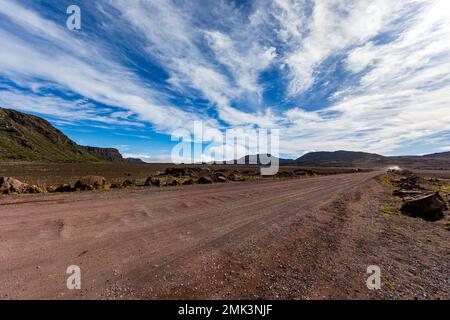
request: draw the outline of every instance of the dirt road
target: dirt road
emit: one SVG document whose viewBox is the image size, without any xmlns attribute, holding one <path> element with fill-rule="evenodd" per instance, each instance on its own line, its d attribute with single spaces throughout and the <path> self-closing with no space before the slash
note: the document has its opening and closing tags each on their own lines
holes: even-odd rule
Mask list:
<svg viewBox="0 0 450 320">
<path fill-rule="evenodd" d="M 385 221 L 376 211 L 377 199 L 382 193 L 380 185 L 373 179 L 378 173 L 363 173 L 320 177 L 311 179 L 270 181 L 204 186 L 200 185 L 159 189 L 141 189 L 54 195 L 6 197 L 0 200 L 0 298 L 52 298 L 60 299 L 83 298 L 158 298 L 362 298 L 391 297 L 393 291 L 373 292 L 366 288 L 366 269 L 369 264 L 387 265 L 386 259 L 396 250 L 407 250 L 406 246 L 395 244 L 387 251 L 379 241 L 389 240 L 390 234 L 386 235 Z M 435 270 L 434 280 L 424 280 L 415 274 L 433 297 L 446 297 L 445 268 L 442 264 L 442 257 L 448 247 L 429 253 L 423 260 L 425 267 L 433 268 L 440 261 L 442 269 Z M 66 285 L 68 265 L 78 265 L 81 270 L 81 290 L 68 290 Z M 407 285 L 400 296 L 414 297 L 417 293 Z M 387 277 L 393 276 L 397 267 L 390 262 Z M 411 251 L 401 257 L 406 264 Z"/>
</svg>

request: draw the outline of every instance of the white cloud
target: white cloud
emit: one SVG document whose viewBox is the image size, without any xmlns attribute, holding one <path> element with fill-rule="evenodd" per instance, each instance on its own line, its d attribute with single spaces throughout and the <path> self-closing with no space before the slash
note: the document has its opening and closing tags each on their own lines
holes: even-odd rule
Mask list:
<svg viewBox="0 0 450 320">
<path fill-rule="evenodd" d="M 210 46 L 214 52 L 216 57 L 219 62 L 227 67 L 233 74 L 239 89 L 247 93 L 254 93 L 261 95 L 262 88 L 260 87 L 258 79 L 261 72 L 270 66 L 277 56 L 275 47 L 263 47 L 256 42 L 252 42 L 247 39 L 250 43 L 232 39 L 229 35 L 216 31 L 205 31 Z M 245 45 L 241 46 L 243 42 Z"/>
<path fill-rule="evenodd" d="M 358 47 L 351 51 L 347 59 L 347 66 L 352 72 L 356 73 L 362 71 L 366 68 L 370 66 L 373 61 L 374 63 L 375 55 L 372 50 L 374 46 L 371 42 L 367 42 L 364 46 Z"/>
<path fill-rule="evenodd" d="M 104 49 L 93 43 L 75 38 L 72 34 L 64 29 L 64 25 L 58 26 L 34 13 L 16 4 L 9 3 L 1 7 L 0 13 L 7 16 L 29 32 L 26 39 L 0 29 L 0 74 L 12 80 L 35 90 L 39 86 L 56 87 L 74 92 L 82 96 L 110 106 L 114 106 L 129 110 L 139 116 L 141 120 L 151 122 L 159 131 L 169 131 L 183 126 L 187 122 L 206 118 L 188 113 L 179 108 L 170 105 L 160 99 L 161 95 L 152 89 L 133 73 L 109 58 Z M 40 102 L 34 106 L 34 112 L 39 112 L 45 108 Z M 36 97 L 23 94 L 22 100 L 29 99 L 35 103 Z M 35 43 L 34 36 L 45 38 Z M 9 102 L 3 97 L 3 103 Z"/>
<path fill-rule="evenodd" d="M 404 1 L 375 0 L 370 2 L 362 1 L 352 1 L 344 2 L 337 0 L 317 0 L 314 4 L 313 11 L 307 26 L 309 33 L 305 38 L 296 39 L 297 49 L 286 55 L 285 61 L 290 71 L 291 81 L 289 87 L 289 94 L 294 95 L 303 92 L 312 86 L 314 82 L 314 71 L 325 59 L 349 47 L 361 44 L 383 31 L 388 29 L 390 23 L 398 17 L 405 3 Z"/>
<path fill-rule="evenodd" d="M 448 0 L 377 0 L 369 2 L 360 0 L 343 1 L 333 0 L 299 1 L 290 0 L 256 1 L 243 8 L 235 4 L 153 0 L 138 1 L 113 0 L 96 4 L 103 14 L 117 21 L 103 21 L 105 28 L 117 22 L 119 35 L 127 27 L 137 38 L 128 42 L 143 50 L 139 53 L 143 58 L 158 64 L 167 75 L 158 86 L 121 64 L 117 57 L 99 42 L 76 36 L 54 23 L 12 1 L 1 1 L 0 13 L 14 28 L 0 24 L 0 75 L 31 92 L 10 88 L 0 94 L 0 104 L 71 119 L 85 119 L 133 126 L 142 121 L 152 123 L 157 131 L 168 133 L 177 128 L 190 129 L 195 120 L 204 120 L 209 128 L 220 130 L 230 127 L 255 127 L 280 128 L 282 153 L 299 154 L 305 150 L 328 150 L 345 149 L 389 153 L 409 145 L 431 139 L 437 144 L 443 144 L 439 136 L 445 137 L 450 125 L 450 6 Z M 307 92 L 325 71 L 322 63 L 333 57 L 342 57 L 343 71 L 356 79 L 352 83 L 339 86 L 326 108 L 319 109 L 304 102 L 297 107 L 284 103 Z M 45 88 L 53 88 L 69 94 L 73 93 L 108 106 L 122 108 L 107 113 L 79 98 L 68 99 L 45 93 Z M 172 92 L 187 98 L 208 100 L 199 106 L 181 102 L 169 103 Z M 264 101 L 264 93 L 273 84 L 279 92 L 286 88 L 286 95 L 271 96 L 270 109 Z M 261 75 L 273 67 L 282 74 L 280 79 L 262 79 Z M 330 75 L 327 88 L 345 79 L 346 74 Z"/>
</svg>

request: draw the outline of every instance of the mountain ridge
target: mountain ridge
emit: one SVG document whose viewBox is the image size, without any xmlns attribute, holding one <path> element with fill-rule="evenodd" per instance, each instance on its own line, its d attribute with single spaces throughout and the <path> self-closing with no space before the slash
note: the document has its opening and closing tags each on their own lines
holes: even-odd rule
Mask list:
<svg viewBox="0 0 450 320">
<path fill-rule="evenodd" d="M 62 132 L 56 128 L 48 121 L 40 117 L 24 113 L 14 110 L 0 107 L 0 160 L 4 161 L 9 160 L 63 162 L 100 162 L 104 161 L 119 162 L 125 162 L 122 156 L 117 149 L 83 146 L 79 145 L 73 141 Z"/>
<path fill-rule="evenodd" d="M 14 160 L 33 161 L 66 162 L 101 162 L 142 163 L 137 159 L 124 159 L 118 150 L 113 148 L 105 148 L 79 145 L 73 141 L 62 132 L 56 128 L 48 121 L 40 117 L 0 107 L 0 161 Z M 419 156 L 384 156 L 379 154 L 356 151 L 337 150 L 339 151 L 321 151 L 307 153 L 296 159 L 278 159 L 280 165 L 306 166 L 367 167 L 376 167 L 396 165 L 436 168 L 450 168 L 450 151 Z M 243 157 L 233 161 L 238 164 L 251 164 L 264 165 L 265 161 L 261 161 L 261 155 L 256 154 Z M 265 154 L 266 157 L 271 155 Z"/>
</svg>

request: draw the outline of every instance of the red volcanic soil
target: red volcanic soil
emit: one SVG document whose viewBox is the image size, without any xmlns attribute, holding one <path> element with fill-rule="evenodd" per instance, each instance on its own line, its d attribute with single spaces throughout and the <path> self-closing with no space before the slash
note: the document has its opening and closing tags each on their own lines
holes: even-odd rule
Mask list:
<svg viewBox="0 0 450 320">
<path fill-rule="evenodd" d="M 209 299 L 229 298 L 310 299 L 436 298 L 449 299 L 449 271 L 450 234 L 442 225 L 402 216 L 382 215 L 377 208 L 385 195 L 384 187 L 374 178 L 379 172 L 325 176 L 316 178 L 235 183 L 206 186 L 199 185 L 158 189 L 132 189 L 104 192 L 0 197 L 0 298 L 95 299 L 164 299 L 168 298 Z M 366 286 L 368 265 L 379 265 L 382 273 L 382 286 L 380 291 L 369 291 Z M 81 267 L 81 290 L 68 290 L 66 269 L 70 264 Z"/>
</svg>

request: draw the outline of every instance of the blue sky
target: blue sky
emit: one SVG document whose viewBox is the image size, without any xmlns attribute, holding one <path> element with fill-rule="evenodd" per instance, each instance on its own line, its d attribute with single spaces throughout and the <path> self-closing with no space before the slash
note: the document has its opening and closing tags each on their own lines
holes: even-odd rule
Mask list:
<svg viewBox="0 0 450 320">
<path fill-rule="evenodd" d="M 78 1 L 0 0 L 0 106 L 28 112 L 44 117 L 80 144 L 117 148 L 127 156 L 137 156 L 149 161 L 167 161 L 176 142 L 171 141 L 171 133 L 180 129 L 191 130 L 194 121 L 203 121 L 205 126 L 222 132 L 230 128 L 277 128 L 280 133 L 280 155 L 294 159 L 307 151 L 329 150 L 358 150 L 389 155 L 450 151 L 450 2 L 446 0 L 304 1 L 277 0 L 239 1 L 128 0 Z M 81 31 L 69 31 L 66 27 L 66 8 L 73 3 L 82 9 Z"/>
</svg>

